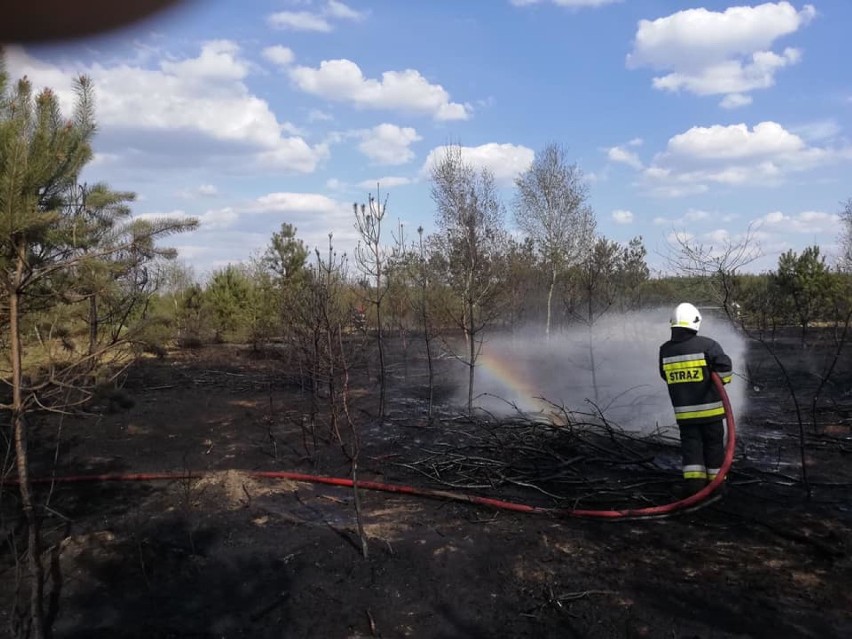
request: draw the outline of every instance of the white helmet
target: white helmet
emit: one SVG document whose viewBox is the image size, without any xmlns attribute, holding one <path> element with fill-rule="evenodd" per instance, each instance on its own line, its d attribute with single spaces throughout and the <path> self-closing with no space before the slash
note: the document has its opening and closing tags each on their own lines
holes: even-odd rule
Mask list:
<svg viewBox="0 0 852 639">
<path fill-rule="evenodd" d="M 695 306 L 689 303 L 681 303 L 675 309 L 671 317 L 670 324 L 672 328 L 678 327 L 685 328 L 698 332 L 700 327 L 701 319 L 701 314 Z"/>
</svg>

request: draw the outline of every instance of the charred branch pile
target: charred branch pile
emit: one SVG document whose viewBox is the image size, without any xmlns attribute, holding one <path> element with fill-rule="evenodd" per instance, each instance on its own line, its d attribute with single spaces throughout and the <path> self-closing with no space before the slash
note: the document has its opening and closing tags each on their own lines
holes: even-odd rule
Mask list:
<svg viewBox="0 0 852 639">
<path fill-rule="evenodd" d="M 475 491 L 499 491 L 502 498 L 523 500 L 541 506 L 564 507 L 627 507 L 669 502 L 672 498 L 670 487 L 679 474 L 679 447 L 677 439 L 658 431 L 645 435 L 630 432 L 610 423 L 600 415 L 571 412 L 562 409 L 547 420 L 519 413 L 509 418 L 499 418 L 484 414 L 441 420 L 435 425 L 433 441 L 412 451 L 414 459 L 395 462 L 396 466 L 436 486 Z"/>
<path fill-rule="evenodd" d="M 647 433 L 628 431 L 609 421 L 600 413 L 578 413 L 559 407 L 547 418 L 519 413 L 509 417 L 497 417 L 484 413 L 439 419 L 424 437 L 430 439 L 413 447 L 393 464 L 412 482 L 438 488 L 447 488 L 546 507 L 607 509 L 633 508 L 668 503 L 674 499 L 673 488 L 680 480 L 680 447 L 676 431 L 657 430 Z M 774 467 L 767 451 L 758 449 L 747 441 L 740 440 L 734 469 L 729 476 L 729 481 L 759 498 L 798 490 L 800 481 L 791 469 Z M 852 483 L 841 481 L 816 481 L 817 501 L 828 503 L 849 498 L 842 494 Z M 845 443 L 832 438 L 829 444 L 842 450 Z"/>
</svg>

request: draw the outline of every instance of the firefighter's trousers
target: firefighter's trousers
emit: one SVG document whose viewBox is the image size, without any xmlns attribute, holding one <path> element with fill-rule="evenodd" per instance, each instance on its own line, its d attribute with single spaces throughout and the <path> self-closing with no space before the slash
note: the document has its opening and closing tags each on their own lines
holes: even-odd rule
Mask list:
<svg viewBox="0 0 852 639">
<path fill-rule="evenodd" d="M 686 480 L 712 480 L 718 475 L 724 460 L 725 451 L 724 444 L 724 425 L 722 419 L 714 422 L 699 424 L 683 424 L 679 425 L 681 443 L 683 476 Z"/>
</svg>

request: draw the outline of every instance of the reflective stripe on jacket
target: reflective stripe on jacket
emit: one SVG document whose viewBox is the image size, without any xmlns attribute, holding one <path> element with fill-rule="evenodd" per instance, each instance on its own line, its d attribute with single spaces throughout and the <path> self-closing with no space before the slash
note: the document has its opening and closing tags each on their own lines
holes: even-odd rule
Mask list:
<svg viewBox="0 0 852 639">
<path fill-rule="evenodd" d="M 710 376 L 711 371 L 717 372 L 724 383 L 730 382 L 732 374 L 732 365 L 731 360 L 716 341 L 699 335 L 689 329 L 673 328 L 672 339 L 661 346 L 659 364 L 660 375 L 666 382 L 678 424 L 703 423 L 715 421 L 724 417 L 724 407 Z"/>
</svg>

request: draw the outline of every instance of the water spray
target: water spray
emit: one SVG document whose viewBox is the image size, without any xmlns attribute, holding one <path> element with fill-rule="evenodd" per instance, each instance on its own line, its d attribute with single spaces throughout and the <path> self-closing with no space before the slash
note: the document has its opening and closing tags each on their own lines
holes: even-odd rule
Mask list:
<svg viewBox="0 0 852 639">
<path fill-rule="evenodd" d="M 600 319 L 591 327 L 567 327 L 545 338 L 533 326 L 511 333 L 488 335 L 476 360 L 475 405 L 495 417 L 509 416 L 520 411 L 527 414 L 545 414 L 556 405 L 581 406 L 591 399 L 611 424 L 618 424 L 623 430 L 646 435 L 671 422 L 672 407 L 670 398 L 659 378 L 659 346 L 669 338 L 668 309 L 660 308 L 620 313 L 610 313 Z M 703 321 L 706 334 L 712 335 L 734 361 L 743 362 L 747 357 L 747 341 L 730 323 L 708 312 Z M 726 389 L 739 415 L 746 409 L 749 382 L 738 375 Z M 469 369 L 461 365 L 449 371 L 456 388 L 455 404 L 466 404 Z M 549 398 L 559 398 L 555 404 Z"/>
</svg>

